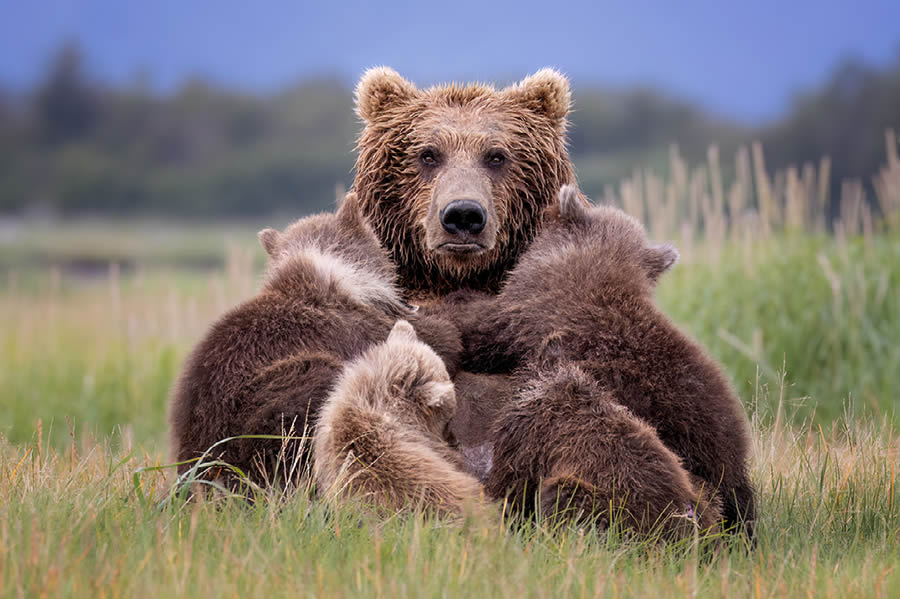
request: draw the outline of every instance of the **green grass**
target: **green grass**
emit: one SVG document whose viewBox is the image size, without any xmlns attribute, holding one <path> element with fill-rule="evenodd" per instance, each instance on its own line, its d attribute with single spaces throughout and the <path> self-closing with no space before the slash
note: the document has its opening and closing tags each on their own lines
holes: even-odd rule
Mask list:
<svg viewBox="0 0 900 599">
<path fill-rule="evenodd" d="M 785 400 L 796 414 L 827 424 L 839 417 L 847 405 L 857 414 L 886 415 L 898 424 L 900 415 L 900 235 L 876 237 L 867 245 L 861 237 L 845 243 L 805 235 L 760 242 L 747 249 L 727 245 L 717 262 L 696 261 L 678 266 L 663 278 L 659 291 L 660 304 L 671 317 L 698 338 L 727 369 L 743 398 L 750 398 L 758 382 L 776 389 L 786 370 Z"/>
<path fill-rule="evenodd" d="M 818 430 L 758 429 L 754 478 L 761 494 L 757 546 L 749 552 L 732 538 L 717 552 L 699 551 L 692 545 L 661 547 L 624 543 L 615 536 L 584 530 L 476 519 L 457 526 L 425 519 L 420 514 L 400 515 L 378 524 L 349 508 L 333 511 L 313 501 L 304 489 L 287 496 L 272 493 L 249 506 L 237 500 L 201 501 L 158 509 L 169 482 L 156 471 L 139 474 L 142 494 L 136 493 L 133 472 L 160 459 L 125 442 L 72 443 L 59 453 L 37 443 L 0 447 L 0 596 L 349 596 L 372 597 L 445 596 L 549 597 L 564 596 L 834 596 L 894 597 L 900 590 L 900 523 L 894 461 L 899 443 L 889 430 L 854 424 L 839 441 L 828 441 Z"/>
<path fill-rule="evenodd" d="M 249 506 L 233 499 L 158 508 L 173 479 L 170 469 L 140 473 L 140 494 L 135 490 L 133 472 L 166 463 L 166 407 L 168 391 L 183 359 L 213 318 L 255 290 L 259 253 L 254 253 L 251 229 L 235 233 L 240 251 L 220 254 L 225 270 L 178 272 L 151 268 L 88 278 L 16 264 L 0 290 L 0 486 L 0 596 L 480 596 L 876 596 L 900 594 L 900 499 L 895 482 L 900 441 L 896 432 L 900 383 L 900 238 L 888 234 L 847 242 L 801 235 L 773 238 L 746 248 L 728 243 L 708 256 L 697 246 L 664 280 L 659 290 L 660 305 L 722 361 L 754 418 L 754 478 L 761 495 L 757 545 L 750 553 L 739 548 L 704 556 L 691 546 L 662 548 L 632 545 L 593 531 L 484 520 L 453 526 L 406 514 L 378 524 L 347 508 L 332 512 L 301 491 L 285 497 L 274 493 Z M 117 242 L 157 256 L 156 242 L 137 236 Z M 163 240 L 175 254 L 180 241 Z"/>
</svg>

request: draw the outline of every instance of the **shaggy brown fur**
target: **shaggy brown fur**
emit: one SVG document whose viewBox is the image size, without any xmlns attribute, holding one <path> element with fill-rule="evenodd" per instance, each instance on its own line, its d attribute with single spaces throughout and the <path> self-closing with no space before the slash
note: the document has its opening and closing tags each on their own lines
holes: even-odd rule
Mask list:
<svg viewBox="0 0 900 599">
<path fill-rule="evenodd" d="M 457 399 L 457 409 L 450 426 L 467 471 L 485 482 L 492 463 L 493 424 L 501 410 L 514 396 L 518 382 L 513 376 L 504 373 L 512 368 L 493 368 L 493 373 L 486 372 L 485 361 L 492 359 L 493 351 L 482 360 L 480 356 L 462 354 L 461 370 L 453 377 Z M 468 331 L 477 331 L 482 311 L 492 309 L 494 296 L 487 293 L 470 290 L 459 290 L 423 307 L 422 314 L 441 321 L 460 322 Z"/>
<path fill-rule="evenodd" d="M 499 297 L 469 304 L 463 327 L 466 353 L 477 358 L 467 368 L 475 368 L 480 364 L 503 371 L 517 367 L 547 369 L 560 362 L 578 366 L 598 384 L 599 389 L 654 429 L 660 440 L 707 489 L 720 495 L 727 526 L 745 524 L 751 535 L 755 501 L 746 470 L 749 446 L 747 417 L 716 363 L 694 342 L 678 330 L 654 304 L 653 291 L 657 278 L 677 260 L 677 252 L 670 246 L 649 246 L 642 225 L 616 208 L 586 206 L 573 187 L 563 188 L 559 208 L 551 208 L 543 230 L 513 272 Z M 616 448 L 618 464 L 629 458 L 617 437 L 607 438 L 597 413 L 596 433 L 580 429 L 583 423 L 562 419 L 559 425 L 566 427 L 554 435 L 570 455 L 558 461 L 595 486 L 598 473 L 579 467 L 583 457 L 587 468 L 599 460 L 589 460 L 573 447 L 587 434 L 596 448 Z M 501 459 L 497 450 L 487 489 L 495 498 L 521 485 L 511 450 Z M 495 444 L 527 455 L 535 449 L 509 419 L 518 419 L 522 406 L 518 403 L 497 423 Z M 537 474 L 552 476 L 557 465 L 537 462 Z M 656 461 L 651 467 L 673 472 L 670 463 Z M 648 466 L 638 454 L 632 472 Z M 541 412 L 533 414 L 536 426 L 543 427 Z M 673 480 L 662 478 L 662 489 L 671 488 Z M 647 485 L 632 490 L 635 494 L 649 492 Z"/>
<path fill-rule="evenodd" d="M 515 378 L 506 375 L 475 373 L 460 371 L 453 379 L 457 397 L 457 410 L 450 424 L 450 429 L 456 442 L 456 447 L 464 463 L 465 470 L 485 483 L 492 465 L 493 424 L 503 408 L 515 394 Z"/>
<path fill-rule="evenodd" d="M 170 413 L 173 454 L 178 461 L 199 457 L 216 442 L 228 437 L 249 434 L 281 434 L 293 428 L 295 436 L 311 429 L 322 403 L 345 364 L 386 337 L 399 316 L 415 321 L 421 335 L 444 359 L 449 371 L 454 374 L 460 349 L 459 334 L 451 323 L 433 318 L 417 318 L 396 291 L 394 269 L 371 229 L 362 219 L 354 194 L 349 194 L 336 214 L 317 215 L 302 219 L 281 233 L 270 229 L 260 232 L 260 240 L 270 257 L 266 279 L 258 295 L 219 318 L 189 357 L 173 394 Z M 220 446 L 222 459 L 248 472 L 254 481 L 267 483 L 283 441 L 254 439 L 228 442 Z M 283 460 L 290 464 L 304 443 L 291 443 Z"/>
<path fill-rule="evenodd" d="M 412 327 L 407 321 L 398 321 L 385 342 L 370 349 L 346 368 L 321 410 L 314 437 L 314 473 L 320 494 L 333 497 L 355 494 L 380 507 L 395 511 L 416 505 L 444 514 L 461 514 L 467 506 L 474 508 L 482 498 L 482 487 L 476 479 L 462 472 L 457 454 L 448 445 L 450 420 L 456 409 L 454 386 L 441 360 L 432 349 L 418 340 Z"/>
<path fill-rule="evenodd" d="M 539 509 L 544 515 L 591 519 L 605 529 L 613 514 L 621 527 L 647 535 L 657 531 L 667 536 L 681 537 L 693 533 L 695 520 L 702 530 L 714 526 L 720 517 L 719 506 L 708 501 L 709 493 L 695 488 L 677 456 L 661 442 L 653 428 L 634 416 L 590 376 L 572 363 L 563 362 L 527 382 L 502 414 L 493 457 L 495 464 L 488 482 L 496 495 L 508 494 L 512 503 L 529 511 Z"/>
<path fill-rule="evenodd" d="M 571 93 L 566 78 L 547 68 L 502 91 L 482 84 L 437 86 L 422 91 L 390 69 L 377 67 L 364 74 L 356 90 L 357 110 L 365 125 L 359 138 L 354 189 L 359 195 L 362 210 L 398 268 L 399 286 L 419 303 L 464 287 L 497 293 L 502 280 L 539 229 L 542 209 L 553 202 L 559 187 L 576 179 L 564 144 Z M 476 234 L 448 232 L 441 224 L 443 210 L 454 200 L 468 200 L 481 206 L 486 215 L 484 229 Z"/>
</svg>

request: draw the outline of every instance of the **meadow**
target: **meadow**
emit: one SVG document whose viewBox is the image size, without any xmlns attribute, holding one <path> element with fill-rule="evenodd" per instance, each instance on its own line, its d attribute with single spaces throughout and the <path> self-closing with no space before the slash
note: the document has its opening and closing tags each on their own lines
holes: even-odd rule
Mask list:
<svg viewBox="0 0 900 599">
<path fill-rule="evenodd" d="M 281 595 L 338 596 L 783 596 L 888 597 L 900 595 L 900 495 L 895 484 L 900 436 L 900 170 L 896 139 L 888 132 L 886 165 L 874 180 L 876 196 L 867 198 L 860 182 L 845 183 L 837 212 L 827 211 L 829 161 L 769 174 L 760 147 L 742 149 L 726 170 L 712 147 L 706 163 L 690 169 L 673 149 L 665 177 L 643 170 L 596 200 L 617 203 L 646 222 L 653 238 L 675 240 L 684 259 L 659 285 L 659 304 L 676 322 L 700 340 L 725 367 L 751 415 L 754 434 L 753 475 L 760 499 L 757 545 L 747 549 L 740 539 L 723 539 L 717 548 L 695 543 L 665 547 L 623 542 L 617 534 L 536 522 L 473 520 L 455 527 L 412 513 L 375 523 L 351 509 L 332 511 L 312 500 L 308 487 L 268 492 L 251 505 L 232 498 L 196 502 L 165 501 L 174 477 L 167 465 L 166 396 L 185 356 L 213 319 L 255 290 L 262 262 L 252 226 L 135 225 L 131 224 L 23 225 L 0 235 L 0 387 L 0 596 L 60 596 Z M 735 173 L 726 186 L 722 170 Z"/>
</svg>

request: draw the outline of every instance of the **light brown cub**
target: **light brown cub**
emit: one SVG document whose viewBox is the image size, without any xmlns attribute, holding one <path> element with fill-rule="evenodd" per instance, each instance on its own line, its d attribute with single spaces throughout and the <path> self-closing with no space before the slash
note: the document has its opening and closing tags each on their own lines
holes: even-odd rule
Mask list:
<svg viewBox="0 0 900 599">
<path fill-rule="evenodd" d="M 475 508 L 481 500 L 482 488 L 478 481 L 462 471 L 460 460 L 448 444 L 449 424 L 456 408 L 454 386 L 442 361 L 432 349 L 417 339 L 414 328 L 402 319 L 396 323 L 386 341 L 373 347 L 347 366 L 322 408 L 314 437 L 314 472 L 319 494 L 336 499 L 348 495 L 360 495 L 377 506 L 394 511 L 419 504 L 440 514 L 460 515 L 468 505 Z"/>
</svg>

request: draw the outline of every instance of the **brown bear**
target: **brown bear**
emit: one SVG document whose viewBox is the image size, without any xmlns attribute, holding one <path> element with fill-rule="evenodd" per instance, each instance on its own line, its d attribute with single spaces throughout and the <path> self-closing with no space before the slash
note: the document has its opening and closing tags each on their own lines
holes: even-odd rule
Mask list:
<svg viewBox="0 0 900 599">
<path fill-rule="evenodd" d="M 618 402 L 611 391 L 604 388 L 572 361 L 562 360 L 524 379 L 515 399 L 502 410 L 495 426 L 493 466 L 486 482 L 493 497 L 508 497 L 512 508 L 524 508 L 526 512 L 537 510 L 545 516 L 590 520 L 602 529 L 607 528 L 614 517 L 623 530 L 635 531 L 647 538 L 659 534 L 667 538 L 692 537 L 696 525 L 701 530 L 714 530 L 721 515 L 719 500 L 703 485 L 697 487 L 677 456 L 661 442 L 655 430 Z"/>
<path fill-rule="evenodd" d="M 653 291 L 657 279 L 679 257 L 673 247 L 648 245 L 642 225 L 614 207 L 590 207 L 572 185 L 561 189 L 559 207 L 550 207 L 543 231 L 510 274 L 499 296 L 470 302 L 458 323 L 464 333 L 464 352 L 473 358 L 468 367 L 556 372 L 553 376 L 541 374 L 499 416 L 494 429 L 493 464 L 487 484 L 488 493 L 497 498 L 522 487 L 570 476 L 589 485 L 603 501 L 629 488 L 627 481 L 632 478 L 631 492 L 660 512 L 650 495 L 663 490 L 676 502 L 685 502 L 687 476 L 663 447 L 675 454 L 685 469 L 703 488 L 694 491 L 718 495 L 727 527 L 744 527 L 751 535 L 755 501 L 748 477 L 749 432 L 746 414 L 716 363 L 694 342 L 678 330 L 654 304 Z M 630 440 L 640 439 L 643 450 L 628 454 Z M 578 367 L 597 387 L 593 389 L 570 367 Z M 610 486 L 609 476 L 623 475 L 622 487 Z M 637 484 L 641 466 L 646 468 L 644 482 Z M 652 448 L 652 430 L 661 442 Z M 578 420 L 592 415 L 591 426 Z M 545 484 L 544 495 L 557 494 Z M 659 456 L 648 462 L 647 451 Z M 618 472 L 605 469 L 616 463 Z"/>
<path fill-rule="evenodd" d="M 561 185 L 576 181 L 564 142 L 571 96 L 566 78 L 551 69 L 542 70 L 517 84 L 501 90 L 482 84 L 436 86 L 422 91 L 389 68 L 373 68 L 363 76 L 356 89 L 357 110 L 365 125 L 359 138 L 354 189 L 358 194 L 361 208 L 398 269 L 398 283 L 412 302 L 423 303 L 463 287 L 497 293 L 504 277 L 540 229 L 542 209 L 553 202 Z"/>
<path fill-rule="evenodd" d="M 335 214 L 321 214 L 302 219 L 281 233 L 268 228 L 258 235 L 269 256 L 266 278 L 258 295 L 235 308 L 215 322 L 187 360 L 173 393 L 170 412 L 172 452 L 178 462 L 199 458 L 218 441 L 238 435 L 281 435 L 292 430 L 295 437 L 311 431 L 322 403 L 347 362 L 353 360 L 374 344 L 384 341 L 399 316 L 414 321 L 422 337 L 440 354 L 450 374 L 455 374 L 460 348 L 459 334 L 451 323 L 430 317 L 417 318 L 414 309 L 402 299 L 395 285 L 395 270 L 377 238 L 361 216 L 355 194 L 349 194 Z M 245 472 L 255 483 L 268 484 L 275 475 L 303 462 L 308 444 L 302 439 L 283 448 L 283 439 L 240 439 L 216 447 L 216 456 Z M 185 472 L 192 464 L 182 464 L 178 470 Z"/>
<path fill-rule="evenodd" d="M 321 409 L 313 437 L 314 471 L 317 489 L 321 495 L 333 497 L 356 494 L 379 507 L 395 512 L 416 504 L 439 514 L 461 515 L 466 507 L 475 508 L 483 496 L 482 486 L 476 479 L 462 472 L 458 455 L 448 444 L 449 423 L 456 409 L 454 386 L 440 357 L 429 347 L 417 339 L 414 329 L 407 321 L 399 320 L 385 342 L 371 348 L 345 368 L 333 391 Z"/>
</svg>

